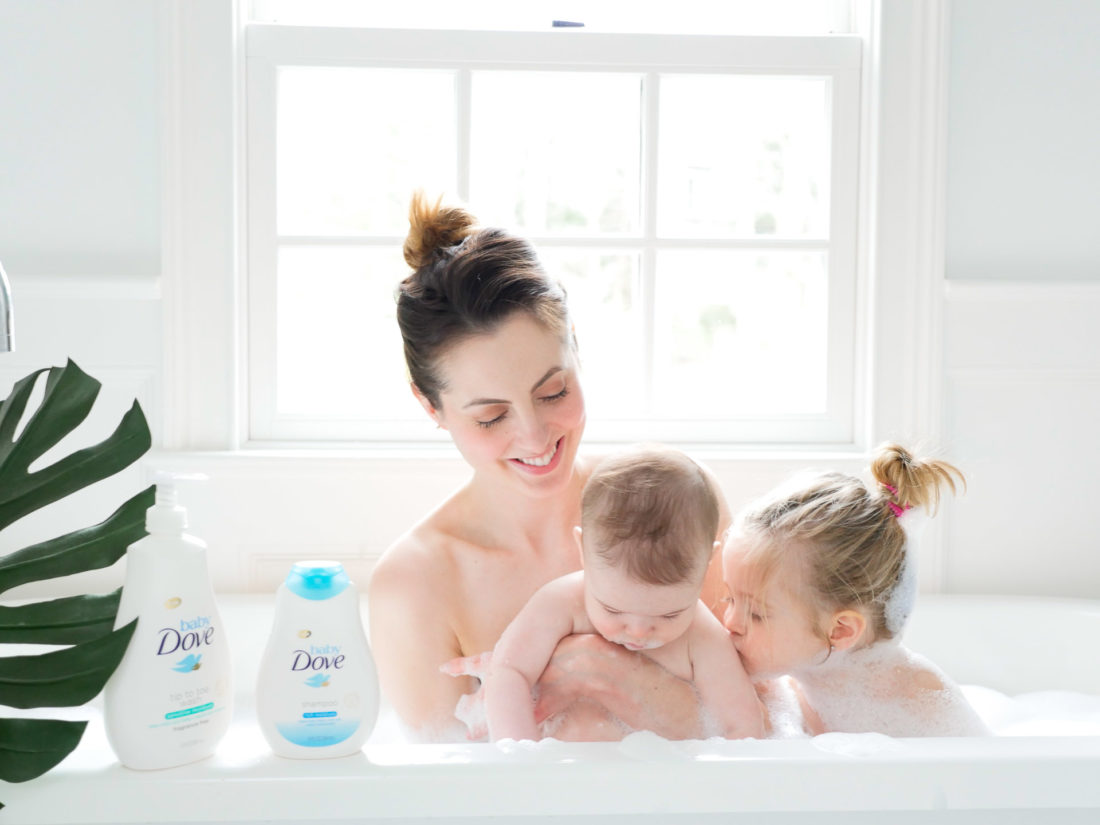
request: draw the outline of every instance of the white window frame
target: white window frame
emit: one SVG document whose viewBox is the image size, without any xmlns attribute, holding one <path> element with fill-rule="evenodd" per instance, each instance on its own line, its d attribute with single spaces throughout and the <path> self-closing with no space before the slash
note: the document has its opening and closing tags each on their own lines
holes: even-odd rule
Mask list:
<svg viewBox="0 0 1100 825">
<path fill-rule="evenodd" d="M 459 198 L 468 199 L 470 76 L 475 70 L 615 72 L 644 75 L 642 182 L 645 190 L 641 231 L 631 236 L 577 240 L 527 234 L 538 249 L 558 246 L 629 249 L 641 252 L 641 321 L 647 346 L 652 344 L 654 273 L 658 251 L 676 249 L 813 251 L 825 253 L 828 263 L 827 399 L 823 415 L 732 417 L 715 410 L 690 420 L 647 418 L 589 422 L 588 435 L 599 441 L 661 440 L 685 444 L 852 443 L 858 368 L 855 358 L 855 320 L 860 68 L 861 40 L 855 36 L 805 37 L 706 37 L 547 32 L 505 32 L 353 29 L 251 24 L 246 35 L 246 69 L 248 173 L 248 361 L 249 441 L 412 441 L 428 439 L 434 432 L 423 422 L 367 422 L 278 415 L 276 408 L 276 253 L 280 242 L 327 247 L 346 245 L 399 248 L 403 238 L 278 238 L 274 202 L 277 70 L 284 66 L 441 68 L 457 73 Z M 658 234 L 656 212 L 658 77 L 673 74 L 748 76 L 810 76 L 830 79 L 830 228 L 826 239 L 663 238 Z"/>
<path fill-rule="evenodd" d="M 857 453 L 882 437 L 936 437 L 940 430 L 939 340 L 943 271 L 944 96 L 947 0 L 866 0 L 855 3 L 855 29 L 867 39 L 860 91 L 866 98 L 858 159 L 861 203 L 856 272 L 854 362 L 865 369 L 853 392 L 853 430 L 844 439 L 797 445 L 797 449 Z M 165 399 L 163 445 L 170 449 L 234 450 L 251 446 L 247 423 L 240 413 L 247 388 L 239 354 L 248 345 L 242 333 L 247 321 L 243 285 L 244 172 L 242 94 L 244 51 L 239 6 L 222 0 L 166 0 L 164 5 L 165 67 L 164 281 L 165 325 Z"/>
</svg>

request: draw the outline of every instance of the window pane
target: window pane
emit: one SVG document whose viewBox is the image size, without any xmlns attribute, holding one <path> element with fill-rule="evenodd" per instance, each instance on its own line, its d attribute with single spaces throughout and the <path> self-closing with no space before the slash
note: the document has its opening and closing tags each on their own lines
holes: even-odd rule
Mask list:
<svg viewBox="0 0 1100 825">
<path fill-rule="evenodd" d="M 454 72 L 442 71 L 355 68 L 283 67 L 278 74 L 277 159 L 277 231 L 283 235 L 405 234 L 410 193 L 419 186 L 430 192 L 456 191 Z"/>
<path fill-rule="evenodd" d="M 825 237 L 828 230 L 829 144 L 828 79 L 802 78 L 666 75 L 661 77 L 660 98 L 658 232 L 667 236 L 750 237 L 754 236 Z"/>
<path fill-rule="evenodd" d="M 825 255 L 820 253 L 691 252 L 666 252 L 658 256 L 655 327 L 654 412 L 674 418 L 716 418 L 752 415 L 821 414 L 826 407 L 827 280 Z"/>
<path fill-rule="evenodd" d="M 293 247 L 280 250 L 277 289 L 277 414 L 285 416 L 329 416 L 336 418 L 400 419 L 424 415 L 408 390 L 400 337 L 395 316 L 394 289 L 402 273 L 408 272 L 399 249 Z"/>
<path fill-rule="evenodd" d="M 638 417 L 644 397 L 644 351 L 637 292 L 638 272 L 638 256 L 634 254 L 604 254 L 586 250 L 544 249 L 539 254 L 547 270 L 565 286 L 577 336 L 588 417 L 593 419 Z"/>
<path fill-rule="evenodd" d="M 525 232 L 583 234 L 630 232 L 637 228 L 639 212 L 640 114 L 641 78 L 628 74 L 474 72 L 472 84 L 471 203 L 486 222 L 517 226 Z"/>
</svg>

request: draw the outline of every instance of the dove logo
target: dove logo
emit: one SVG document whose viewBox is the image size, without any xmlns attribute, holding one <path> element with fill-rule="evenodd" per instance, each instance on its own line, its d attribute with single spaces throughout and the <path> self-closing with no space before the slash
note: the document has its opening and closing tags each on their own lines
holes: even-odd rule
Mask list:
<svg viewBox="0 0 1100 825">
<path fill-rule="evenodd" d="M 330 645 L 316 646 L 310 645 L 308 650 L 300 649 L 294 650 L 291 666 L 291 671 L 304 671 L 308 670 L 319 671 L 330 669 L 341 669 L 345 663 L 345 654 L 339 653 L 340 647 L 336 645 Z"/>
<path fill-rule="evenodd" d="M 158 656 L 171 654 L 180 651 L 187 651 L 212 644 L 215 630 L 208 617 L 202 615 L 190 620 L 180 620 L 178 628 L 172 627 L 162 628 L 159 632 L 159 641 L 156 653 Z M 179 666 L 173 669 L 179 670 Z"/>
<path fill-rule="evenodd" d="M 318 673 L 305 680 L 305 684 L 309 687 L 315 688 L 324 687 L 328 687 L 330 683 L 330 674 L 324 673 Z"/>
</svg>

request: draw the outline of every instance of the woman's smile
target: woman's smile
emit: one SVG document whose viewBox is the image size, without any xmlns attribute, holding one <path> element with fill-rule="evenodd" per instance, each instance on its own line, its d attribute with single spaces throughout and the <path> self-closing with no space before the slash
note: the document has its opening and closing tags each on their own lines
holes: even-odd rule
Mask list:
<svg viewBox="0 0 1100 825">
<path fill-rule="evenodd" d="M 545 474 L 553 471 L 559 463 L 560 449 L 564 436 L 553 443 L 545 453 L 539 456 L 526 458 L 513 458 L 509 460 L 525 471 L 537 474 Z"/>
</svg>

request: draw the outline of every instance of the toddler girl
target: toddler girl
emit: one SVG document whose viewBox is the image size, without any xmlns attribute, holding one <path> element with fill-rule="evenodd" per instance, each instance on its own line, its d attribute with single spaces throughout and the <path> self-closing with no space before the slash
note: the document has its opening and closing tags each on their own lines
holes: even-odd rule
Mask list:
<svg viewBox="0 0 1100 825">
<path fill-rule="evenodd" d="M 964 480 L 956 467 L 940 460 L 918 459 L 902 447 L 889 443 L 877 449 L 871 468 L 874 482 L 869 489 L 859 478 L 833 472 L 798 477 L 749 507 L 739 517 L 723 549 L 723 570 L 729 596 L 724 619 L 748 672 L 770 699 L 773 725 L 778 726 L 779 700 L 790 687 L 801 708 L 805 732 L 877 732 L 893 736 L 944 736 L 984 734 L 987 730 L 954 683 L 930 662 L 902 646 L 899 637 L 912 608 L 917 588 L 913 539 L 922 509 L 934 514 L 943 485 L 955 492 L 955 479 Z M 766 681 L 788 673 L 789 680 Z"/>
</svg>

